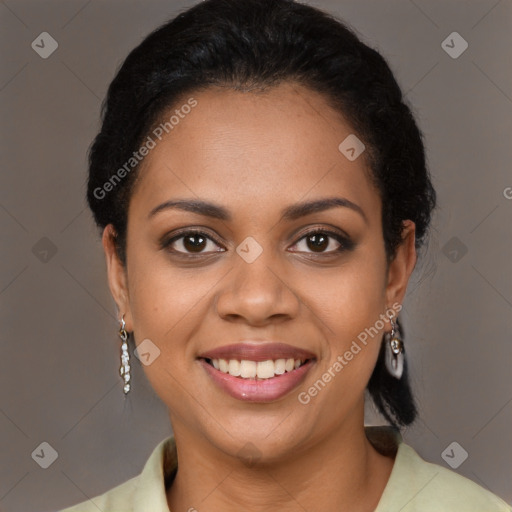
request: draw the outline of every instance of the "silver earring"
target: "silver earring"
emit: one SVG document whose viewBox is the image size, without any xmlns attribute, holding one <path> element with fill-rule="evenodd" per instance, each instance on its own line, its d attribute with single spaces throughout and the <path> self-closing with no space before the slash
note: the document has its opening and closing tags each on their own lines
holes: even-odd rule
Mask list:
<svg viewBox="0 0 512 512">
<path fill-rule="evenodd" d="M 130 366 L 129 362 L 130 356 L 129 356 L 127 340 L 129 336 L 125 328 L 124 314 L 121 320 L 121 324 L 119 332 L 119 336 L 122 340 L 121 349 L 121 361 L 120 374 L 123 379 L 124 383 L 123 391 L 126 397 L 131 388 L 130 383 L 131 376 L 130 375 Z"/>
<path fill-rule="evenodd" d="M 404 361 L 404 356 L 403 343 L 399 336 L 397 326 L 392 317 L 390 318 L 392 328 L 391 333 L 386 333 L 385 360 L 386 368 L 393 377 L 400 379 L 403 373 Z"/>
</svg>

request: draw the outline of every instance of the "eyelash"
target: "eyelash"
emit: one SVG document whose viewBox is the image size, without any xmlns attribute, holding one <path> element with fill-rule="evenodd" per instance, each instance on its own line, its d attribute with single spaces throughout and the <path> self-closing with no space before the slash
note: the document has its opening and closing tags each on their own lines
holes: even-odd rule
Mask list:
<svg viewBox="0 0 512 512">
<path fill-rule="evenodd" d="M 160 245 L 162 249 L 166 249 L 170 252 L 179 257 L 190 258 L 198 258 L 224 251 L 205 252 L 193 253 L 177 251 L 169 248 L 173 243 L 189 235 L 199 235 L 213 242 L 218 245 L 223 245 L 214 238 L 201 230 L 195 229 L 188 229 L 168 239 L 163 239 Z M 336 232 L 323 228 L 315 228 L 303 234 L 293 245 L 295 246 L 301 241 L 313 235 L 318 234 L 326 235 L 330 238 L 333 238 L 341 245 L 336 249 L 329 251 L 314 253 L 316 252 L 308 252 L 306 253 L 316 256 L 330 255 L 347 251 L 352 250 L 355 245 L 350 239 Z M 303 252 L 301 251 L 292 251 L 295 252 Z"/>
</svg>

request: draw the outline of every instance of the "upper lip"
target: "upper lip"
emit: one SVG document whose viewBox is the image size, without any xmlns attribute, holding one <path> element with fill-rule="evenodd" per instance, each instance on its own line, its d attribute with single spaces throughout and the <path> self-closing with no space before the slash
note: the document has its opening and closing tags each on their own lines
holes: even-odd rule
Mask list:
<svg viewBox="0 0 512 512">
<path fill-rule="evenodd" d="M 269 360 L 286 359 L 290 358 L 303 360 L 312 359 L 316 357 L 312 352 L 283 343 L 277 342 L 264 342 L 266 343 L 248 341 L 222 346 L 203 353 L 198 356 L 199 358 L 210 359 L 225 359 L 248 360 L 257 362 Z"/>
</svg>

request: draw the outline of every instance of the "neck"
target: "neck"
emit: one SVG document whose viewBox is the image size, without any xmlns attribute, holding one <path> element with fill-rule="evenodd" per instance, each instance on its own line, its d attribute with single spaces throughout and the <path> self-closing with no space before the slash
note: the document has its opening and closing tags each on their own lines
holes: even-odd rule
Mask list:
<svg viewBox="0 0 512 512">
<path fill-rule="evenodd" d="M 331 436 L 326 436 L 297 454 L 278 461 L 264 462 L 248 465 L 212 446 L 205 437 L 196 435 L 178 423 L 174 428 L 179 464 L 175 479 L 167 494 L 169 508 L 172 512 L 195 510 L 205 512 L 222 510 L 228 512 L 249 508 L 255 512 L 286 512 L 323 509 L 344 512 L 371 512 L 375 510 L 392 470 L 394 459 L 379 454 L 365 436 L 362 417 L 359 422 L 343 425 Z"/>
</svg>

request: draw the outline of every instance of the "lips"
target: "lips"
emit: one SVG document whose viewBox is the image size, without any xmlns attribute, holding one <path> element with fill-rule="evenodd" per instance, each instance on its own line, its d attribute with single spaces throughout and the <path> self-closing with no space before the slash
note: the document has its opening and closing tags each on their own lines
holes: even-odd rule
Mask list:
<svg viewBox="0 0 512 512">
<path fill-rule="evenodd" d="M 199 355 L 199 358 L 206 359 L 223 359 L 227 360 L 234 359 L 241 361 L 246 360 L 258 362 L 267 360 L 290 359 L 298 360 L 315 359 L 316 356 L 312 352 L 282 343 L 267 343 L 263 344 L 247 343 L 239 343 L 220 347 L 206 352 Z"/>
<path fill-rule="evenodd" d="M 223 346 L 203 353 L 198 358 L 201 365 L 211 379 L 220 389 L 236 399 L 257 402 L 269 402 L 279 399 L 297 387 L 304 379 L 307 373 L 316 361 L 316 357 L 312 352 L 282 343 L 258 343 L 249 342 Z"/>
</svg>

